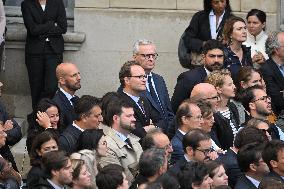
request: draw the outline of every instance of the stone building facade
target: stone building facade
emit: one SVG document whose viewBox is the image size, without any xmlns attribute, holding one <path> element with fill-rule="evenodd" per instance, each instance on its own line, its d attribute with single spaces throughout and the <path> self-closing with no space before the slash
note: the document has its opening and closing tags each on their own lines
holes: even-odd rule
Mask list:
<svg viewBox="0 0 284 189">
<path fill-rule="evenodd" d="M 65 46 L 64 61 L 68 61 L 76 63 L 81 71 L 82 81 L 82 88 L 78 91 L 78 95 L 89 94 L 100 97 L 105 93 L 109 91 L 116 91 L 119 84 L 118 73 L 121 66 L 125 61 L 131 58 L 132 52 L 132 46 L 135 40 L 144 38 L 152 40 L 157 44 L 157 50 L 159 55 L 155 71 L 163 76 L 167 83 L 170 94 L 172 94 L 176 81 L 177 76 L 185 70 L 179 65 L 177 53 L 177 48 L 180 36 L 188 25 L 190 20 L 194 13 L 203 8 L 203 0 L 84 0 L 66 0 L 66 2 L 70 2 L 68 8 L 68 21 L 69 27 L 68 32 L 65 36 Z M 0 78 L 5 84 L 3 99 L 8 106 L 11 114 L 17 117 L 25 117 L 31 110 L 31 102 L 29 94 L 29 87 L 27 73 L 24 61 L 24 42 L 26 33 L 21 15 L 20 8 L 16 6 L 6 6 L 7 24 L 8 29 L 7 33 L 5 70 L 0 73 Z M 267 13 L 267 32 L 281 28 L 283 22 L 281 14 L 282 0 L 231 0 L 231 5 L 235 15 L 240 16 L 244 18 L 247 12 L 252 8 L 257 8 L 263 10 Z"/>
</svg>

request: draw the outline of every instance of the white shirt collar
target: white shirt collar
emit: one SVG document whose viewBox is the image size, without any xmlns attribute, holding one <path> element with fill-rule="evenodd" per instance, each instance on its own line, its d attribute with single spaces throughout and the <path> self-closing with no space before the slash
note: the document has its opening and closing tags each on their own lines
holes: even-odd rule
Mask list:
<svg viewBox="0 0 284 189">
<path fill-rule="evenodd" d="M 183 134 L 181 135 L 185 135 L 186 133 L 179 129 L 178 130 Z"/>
<path fill-rule="evenodd" d="M 128 137 L 123 134 L 114 129 L 113 129 L 118 136 L 122 141 L 125 141 L 127 138 Z"/>
<path fill-rule="evenodd" d="M 191 162 L 192 161 L 188 158 L 187 154 L 184 154 L 184 158 L 185 158 L 187 162 Z"/>
<path fill-rule="evenodd" d="M 260 183 L 261 182 L 247 175 L 245 175 L 247 178 L 248 179 L 256 186 L 257 189 L 258 187 Z"/>
<path fill-rule="evenodd" d="M 65 95 L 70 102 L 71 102 L 71 98 L 75 97 L 65 91 L 61 88 L 59 88 L 61 92 Z"/>
<path fill-rule="evenodd" d="M 54 189 L 64 189 L 64 186 L 62 187 L 59 186 L 54 183 L 49 179 L 46 180 L 52 185 Z"/>
<path fill-rule="evenodd" d="M 129 96 L 130 97 L 132 97 L 130 98 L 134 100 L 137 105 L 140 98 L 139 96 L 137 97 L 138 96 L 134 96 L 124 91 L 123 92 Z"/>
<path fill-rule="evenodd" d="M 84 130 L 76 124 L 75 124 L 74 120 L 72 124 L 72 125 L 79 130 L 83 132 Z"/>
</svg>

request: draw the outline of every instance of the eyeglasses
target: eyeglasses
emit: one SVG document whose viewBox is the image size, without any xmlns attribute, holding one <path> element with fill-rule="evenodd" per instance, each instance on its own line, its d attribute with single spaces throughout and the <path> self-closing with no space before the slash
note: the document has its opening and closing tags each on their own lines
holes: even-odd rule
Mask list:
<svg viewBox="0 0 284 189">
<path fill-rule="evenodd" d="M 266 101 L 267 103 L 268 100 L 271 101 L 271 97 L 268 96 L 264 96 L 260 98 L 252 101 L 252 102 L 261 101 Z"/>
<path fill-rule="evenodd" d="M 158 55 L 159 54 L 156 53 L 152 54 L 138 54 L 141 55 L 144 59 L 148 60 L 152 57 L 155 61 L 157 59 Z"/>
<path fill-rule="evenodd" d="M 206 149 L 200 149 L 196 148 L 196 150 L 197 150 L 204 153 L 205 156 L 209 156 L 207 155 L 215 150 L 211 147 L 212 148 Z"/>
<path fill-rule="evenodd" d="M 208 98 L 202 99 L 205 100 L 218 100 L 216 101 L 220 100 L 220 96 L 218 95 L 216 95 L 216 96 Z"/>
<path fill-rule="evenodd" d="M 147 75 L 141 75 L 137 76 L 129 76 L 127 77 L 132 77 L 140 79 L 140 80 L 147 79 Z"/>
</svg>

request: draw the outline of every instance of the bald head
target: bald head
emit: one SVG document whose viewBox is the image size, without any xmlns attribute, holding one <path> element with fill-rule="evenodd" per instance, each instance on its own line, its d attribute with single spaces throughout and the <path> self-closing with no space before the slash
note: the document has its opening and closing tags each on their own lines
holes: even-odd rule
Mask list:
<svg viewBox="0 0 284 189">
<path fill-rule="evenodd" d="M 56 76 L 59 84 L 62 89 L 66 92 L 72 95 L 74 95 L 75 91 L 81 88 L 80 82 L 81 78 L 80 73 L 76 65 L 72 63 L 62 63 L 58 65 L 56 69 Z"/>
<path fill-rule="evenodd" d="M 220 100 L 216 89 L 212 84 L 206 83 L 200 83 L 196 85 L 195 85 L 191 93 L 190 100 L 197 102 L 195 101 L 205 100 L 209 102 L 214 110 L 215 111 L 217 107 L 219 100 Z"/>
</svg>

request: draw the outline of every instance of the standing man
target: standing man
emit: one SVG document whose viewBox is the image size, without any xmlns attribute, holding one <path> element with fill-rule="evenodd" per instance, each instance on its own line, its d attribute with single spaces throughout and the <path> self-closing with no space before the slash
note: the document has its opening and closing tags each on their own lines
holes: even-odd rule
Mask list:
<svg viewBox="0 0 284 189">
<path fill-rule="evenodd" d="M 80 85 L 81 78 L 80 73 L 76 65 L 72 63 L 62 63 L 56 67 L 56 76 L 58 81 L 59 89 L 55 95 L 53 99 L 58 105 L 60 109 L 60 117 L 63 121 L 63 125 L 66 127 L 71 124 L 75 120 L 76 116 L 73 105 L 74 101 L 79 98 L 78 97 L 74 95 L 76 91 L 81 88 L 81 83 Z"/>
<path fill-rule="evenodd" d="M 122 91 L 119 91 L 123 100 L 130 102 L 134 110 L 135 120 L 136 118 L 136 125 L 135 123 L 136 128 L 131 132 L 142 139 L 150 130 L 155 128 L 154 124 L 159 127 L 165 131 L 167 126 L 165 122 L 161 117 L 159 113 L 156 109 L 152 108 L 148 101 L 142 94 L 146 89 L 146 82 L 147 76 L 144 70 L 140 65 L 140 64 L 134 61 L 127 61 L 121 68 L 119 75 L 120 82 L 123 89 Z"/>
<path fill-rule="evenodd" d="M 50 151 L 52 152 L 48 152 L 43 155 L 42 162 L 43 170 L 47 178 L 41 178 L 37 184 L 32 188 L 36 189 L 58 189 L 65 188 L 65 185 L 71 184 L 72 182 L 72 172 L 73 172 L 70 159 L 63 151 Z"/>
<path fill-rule="evenodd" d="M 145 72 L 147 76 L 146 86 L 147 90 L 143 94 L 147 99 L 150 103 L 152 108 L 156 109 L 160 113 L 161 119 L 165 120 L 165 123 L 169 124 L 174 118 L 174 114 L 172 110 L 169 96 L 166 84 L 163 77 L 153 72 L 154 67 L 155 69 L 156 60 L 158 56 L 155 44 L 151 41 L 144 39 L 142 40 L 137 40 L 133 47 L 133 59 L 139 63 L 143 67 Z"/>
<path fill-rule="evenodd" d="M 202 59 L 204 66 L 199 67 L 192 70 L 187 71 L 183 73 L 178 76 L 177 81 L 171 101 L 172 107 L 174 112 L 176 112 L 179 106 L 182 102 L 183 100 L 188 99 L 190 95 L 192 90 L 195 85 L 204 82 L 205 79 L 210 73 L 211 72 L 215 70 L 219 70 L 223 67 L 224 57 L 223 46 L 220 41 L 214 40 L 208 40 L 203 47 L 202 58 Z"/>
<path fill-rule="evenodd" d="M 105 166 L 109 164 L 116 164 L 120 165 L 124 168 L 126 176 L 128 181 L 132 181 L 137 172 L 138 161 L 143 150 L 139 143 L 140 139 L 136 136 L 130 133 L 132 131 L 135 129 L 135 122 L 136 120 L 134 115 L 134 111 L 131 105 L 122 100 L 110 102 L 107 112 L 107 117 L 106 115 L 107 122 L 112 129 L 108 129 L 105 131 L 107 144 L 108 149 L 107 154 L 105 157 L 100 158 L 99 163 L 101 166 Z"/>
<path fill-rule="evenodd" d="M 273 110 L 274 113 L 278 115 L 284 108 L 284 92 L 283 94 L 284 86 L 284 32 L 278 31 L 274 32 L 272 32 L 268 37 L 266 41 L 266 51 L 269 57 L 269 58 L 265 63 L 265 64 L 261 66 L 260 70 L 262 74 L 264 80 L 266 84 L 267 94 L 271 97 L 271 101 Z"/>
<path fill-rule="evenodd" d="M 62 35 L 66 33 L 67 29 L 67 22 L 65 8 L 62 0 L 36 0 L 32 1 L 28 0 L 24 0 L 21 5 L 21 9 L 25 26 L 27 31 L 25 50 L 25 62 L 28 73 L 31 92 L 32 104 L 33 110 L 35 110 L 37 105 L 41 98 L 52 98 L 57 90 L 57 85 L 55 72 L 57 65 L 63 61 L 64 40 Z"/>
</svg>

